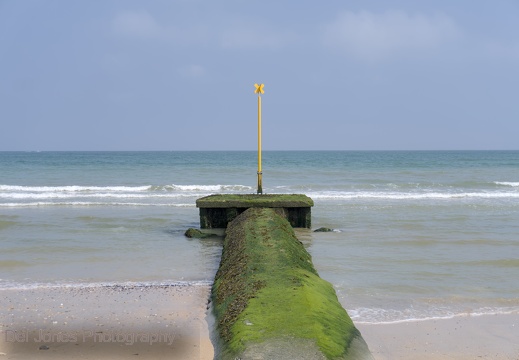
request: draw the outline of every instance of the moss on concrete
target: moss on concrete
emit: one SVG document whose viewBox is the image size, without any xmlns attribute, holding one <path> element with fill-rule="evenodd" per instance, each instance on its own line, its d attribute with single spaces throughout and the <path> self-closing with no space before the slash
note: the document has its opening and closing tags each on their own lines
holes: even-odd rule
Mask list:
<svg viewBox="0 0 519 360">
<path fill-rule="evenodd" d="M 217 326 L 223 342 L 223 348 L 220 358 L 231 359 L 244 356 L 251 347 L 274 342 L 277 349 L 281 341 L 290 348 L 289 352 L 301 351 L 304 347 L 301 342 L 317 349 L 326 359 L 350 359 L 354 355 L 350 350 L 352 342 L 357 341 L 355 353 L 356 359 L 371 358 L 363 340 L 346 312 L 340 304 L 331 284 L 320 278 L 312 264 L 311 257 L 296 237 L 290 224 L 273 210 L 264 208 L 250 208 L 240 215 L 228 226 L 220 267 L 216 275 L 212 293 Z M 297 344 L 291 348 L 290 344 Z"/>
<path fill-rule="evenodd" d="M 264 195 L 252 194 L 217 194 L 201 198 L 196 201 L 196 206 L 200 208 L 227 208 L 231 207 L 240 208 L 263 207 L 273 208 L 304 207 L 312 207 L 314 204 L 312 199 L 305 195 L 301 194 L 268 194 Z"/>
<path fill-rule="evenodd" d="M 313 200 L 305 195 L 297 194 L 280 194 L 260 195 L 252 194 L 248 195 L 242 194 L 218 194 L 201 198 L 196 201 L 196 205 L 200 210 L 200 227 L 203 229 L 222 228 L 226 228 L 228 223 L 249 208 L 270 208 L 277 209 L 281 215 L 287 219 L 293 227 L 311 228 L 311 208 L 313 205 Z"/>
<path fill-rule="evenodd" d="M 189 228 L 184 234 L 186 237 L 191 238 L 196 238 L 201 239 L 213 237 L 217 237 L 218 236 L 217 234 L 204 232 L 198 229 L 193 228 Z"/>
</svg>

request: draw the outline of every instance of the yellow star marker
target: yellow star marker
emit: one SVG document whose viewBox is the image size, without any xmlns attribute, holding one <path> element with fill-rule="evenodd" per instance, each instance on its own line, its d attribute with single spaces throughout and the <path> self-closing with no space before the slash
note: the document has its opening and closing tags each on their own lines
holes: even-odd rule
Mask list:
<svg viewBox="0 0 519 360">
<path fill-rule="evenodd" d="M 258 173 L 257 171 L 258 178 L 258 182 L 257 193 L 262 195 L 262 179 L 261 148 L 261 94 L 264 94 L 264 89 L 263 91 L 264 84 L 259 85 L 254 83 L 255 89 L 255 93 L 258 94 Z"/>
<path fill-rule="evenodd" d="M 264 84 L 259 84 L 261 85 L 255 84 L 254 85 L 256 89 L 255 88 L 255 93 L 260 94 L 264 94 L 264 89 L 263 91 Z"/>
</svg>

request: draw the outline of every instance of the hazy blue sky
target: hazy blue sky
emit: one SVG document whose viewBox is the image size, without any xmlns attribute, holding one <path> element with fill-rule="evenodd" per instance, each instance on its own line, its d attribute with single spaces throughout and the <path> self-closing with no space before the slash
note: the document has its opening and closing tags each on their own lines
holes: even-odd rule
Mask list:
<svg viewBox="0 0 519 360">
<path fill-rule="evenodd" d="M 265 150 L 506 149 L 519 149 L 519 0 L 348 1 L 150 0 L 0 0 L 0 150 L 254 150 L 256 146 L 257 99 L 254 93 L 254 82 L 264 83 L 263 108 L 263 146 Z"/>
</svg>

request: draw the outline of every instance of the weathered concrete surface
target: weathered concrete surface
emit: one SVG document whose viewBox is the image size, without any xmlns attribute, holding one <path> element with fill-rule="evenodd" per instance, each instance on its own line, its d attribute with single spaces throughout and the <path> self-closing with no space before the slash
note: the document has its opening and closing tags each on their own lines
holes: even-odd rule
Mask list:
<svg viewBox="0 0 519 360">
<path fill-rule="evenodd" d="M 312 199 L 305 195 L 301 194 L 270 194 L 266 195 L 248 194 L 215 194 L 198 199 L 196 202 L 197 207 L 210 207 L 215 208 L 219 207 L 224 208 L 232 207 L 243 208 L 257 207 L 270 208 L 295 207 L 312 207 L 314 204 Z"/>
<path fill-rule="evenodd" d="M 217 234 L 204 232 L 198 229 L 193 228 L 189 228 L 184 234 L 186 237 L 191 238 L 196 238 L 201 239 L 215 237 L 219 236 Z"/>
<path fill-rule="evenodd" d="M 311 228 L 311 208 L 314 204 L 312 199 L 303 194 L 271 194 L 267 195 L 249 194 L 218 194 L 201 198 L 196 201 L 196 205 L 199 209 L 200 215 L 200 225 L 202 229 L 221 228 L 226 228 L 228 223 L 249 208 L 273 208 L 277 210 L 279 214 L 288 220 L 292 227 L 303 228 Z"/>
<path fill-rule="evenodd" d="M 216 348 L 216 358 L 221 359 L 335 359 L 353 359 L 357 360 L 372 359 L 369 349 L 346 312 L 342 307 L 331 284 L 320 278 L 312 264 L 311 257 L 295 236 L 293 229 L 287 220 L 277 214 L 274 209 L 262 208 L 250 208 L 234 219 L 228 226 L 220 265 L 212 290 L 213 307 L 216 319 L 217 328 L 222 344 Z"/>
</svg>

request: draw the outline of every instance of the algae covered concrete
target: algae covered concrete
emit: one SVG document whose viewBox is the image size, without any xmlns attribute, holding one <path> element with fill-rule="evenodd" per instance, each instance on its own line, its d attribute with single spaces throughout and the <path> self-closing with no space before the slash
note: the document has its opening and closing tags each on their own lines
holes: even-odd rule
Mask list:
<svg viewBox="0 0 519 360">
<path fill-rule="evenodd" d="M 267 194 L 263 195 L 257 194 L 216 194 L 201 198 L 196 201 L 196 206 L 200 208 L 219 208 L 217 207 L 224 208 L 230 207 L 245 208 L 255 207 L 272 208 L 295 207 L 312 207 L 314 204 L 312 199 L 303 194 Z"/>
<path fill-rule="evenodd" d="M 312 199 L 305 195 L 299 194 L 271 194 L 267 195 L 257 194 L 217 194 L 201 198 L 196 201 L 196 205 L 199 209 L 200 215 L 200 225 L 202 229 L 221 228 L 226 228 L 228 223 L 249 208 L 271 208 L 276 209 L 279 214 L 288 220 L 292 227 L 303 228 L 311 228 L 311 208 L 314 204 Z"/>
<path fill-rule="evenodd" d="M 311 257 L 297 238 L 289 222 L 271 208 L 250 208 L 234 219 L 227 228 L 221 263 L 215 278 L 212 291 L 213 307 L 221 343 L 217 348 L 217 359 L 264 359 L 269 358 L 286 359 L 373 359 L 361 335 L 339 302 L 331 284 L 320 278 L 311 261 Z"/>
</svg>

